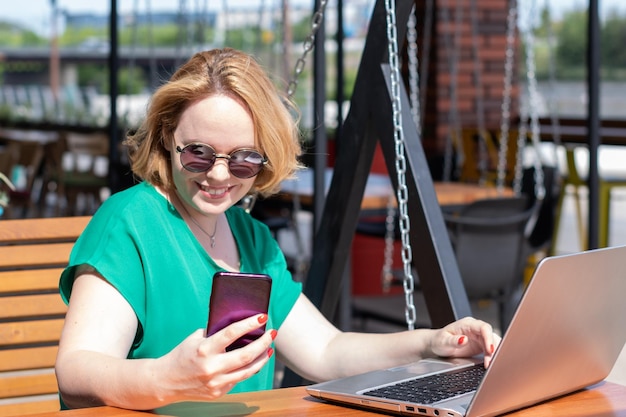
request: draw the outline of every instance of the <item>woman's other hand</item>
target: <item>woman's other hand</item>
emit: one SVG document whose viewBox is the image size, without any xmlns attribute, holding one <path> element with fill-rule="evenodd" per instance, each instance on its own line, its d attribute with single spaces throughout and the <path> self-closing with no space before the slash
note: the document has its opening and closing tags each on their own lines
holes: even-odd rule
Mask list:
<svg viewBox="0 0 626 417">
<path fill-rule="evenodd" d="M 501 339 L 498 335 L 494 333 L 491 325 L 481 320 L 467 317 L 456 321 L 435 332 L 431 341 L 431 350 L 435 355 L 445 357 L 469 357 L 484 353 L 484 361 L 486 368 L 490 364 L 492 356 L 499 344 Z"/>
</svg>

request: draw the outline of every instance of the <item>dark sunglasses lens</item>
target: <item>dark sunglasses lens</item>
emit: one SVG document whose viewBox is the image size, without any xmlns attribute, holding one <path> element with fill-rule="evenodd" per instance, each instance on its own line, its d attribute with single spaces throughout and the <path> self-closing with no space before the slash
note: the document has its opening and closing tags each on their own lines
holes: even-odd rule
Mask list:
<svg viewBox="0 0 626 417">
<path fill-rule="evenodd" d="M 181 163 L 184 168 L 192 172 L 203 172 L 209 170 L 213 165 L 215 161 L 215 153 L 214 149 L 206 145 L 198 144 L 193 144 L 185 147 L 181 153 Z"/>
<path fill-rule="evenodd" d="M 240 150 L 234 152 L 230 155 L 229 168 L 233 175 L 239 178 L 249 178 L 258 174 L 261 170 L 263 166 L 264 160 L 263 156 L 257 152 L 250 150 Z"/>
</svg>

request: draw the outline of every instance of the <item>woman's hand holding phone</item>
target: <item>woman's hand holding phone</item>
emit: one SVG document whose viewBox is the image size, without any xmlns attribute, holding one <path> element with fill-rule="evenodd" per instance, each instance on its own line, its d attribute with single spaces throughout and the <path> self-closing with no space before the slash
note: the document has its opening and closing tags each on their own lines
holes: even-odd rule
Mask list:
<svg viewBox="0 0 626 417">
<path fill-rule="evenodd" d="M 189 336 L 175 348 L 156 362 L 166 367 L 155 374 L 166 376 L 162 386 L 164 390 L 162 398 L 168 402 L 189 401 L 206 401 L 221 397 L 229 392 L 235 384 L 252 376 L 267 364 L 274 352 L 271 345 L 276 335 L 276 330 L 267 330 L 269 298 L 271 290 L 271 278 L 266 275 L 225 272 L 218 272 L 214 277 L 209 309 L 209 317 L 206 329 L 197 331 Z"/>
<path fill-rule="evenodd" d="M 204 401 L 216 399 L 228 393 L 235 384 L 252 376 L 261 370 L 268 362 L 273 353 L 271 346 L 277 332 L 271 329 L 262 333 L 257 339 L 238 349 L 226 349 L 243 336 L 264 327 L 267 321 L 267 314 L 258 314 L 229 325 L 210 336 L 205 337 L 205 330 L 200 329 L 190 335 L 174 349 L 157 362 L 166 367 L 154 375 L 164 375 L 162 386 L 164 402 L 193 401 Z"/>
</svg>

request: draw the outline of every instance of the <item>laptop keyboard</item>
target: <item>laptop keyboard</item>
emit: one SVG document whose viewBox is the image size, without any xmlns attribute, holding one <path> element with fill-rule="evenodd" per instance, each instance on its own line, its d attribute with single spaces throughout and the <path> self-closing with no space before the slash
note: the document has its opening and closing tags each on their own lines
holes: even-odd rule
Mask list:
<svg viewBox="0 0 626 417">
<path fill-rule="evenodd" d="M 431 375 L 410 380 L 364 392 L 364 394 L 376 397 L 425 404 L 430 404 L 470 392 L 476 390 L 485 373 L 485 367 L 481 364 L 478 365 L 453 371 Z"/>
</svg>

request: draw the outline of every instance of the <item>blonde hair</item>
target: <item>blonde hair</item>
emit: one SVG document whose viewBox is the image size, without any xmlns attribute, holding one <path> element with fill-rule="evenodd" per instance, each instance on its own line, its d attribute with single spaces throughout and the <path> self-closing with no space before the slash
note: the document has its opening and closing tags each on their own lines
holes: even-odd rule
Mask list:
<svg viewBox="0 0 626 417">
<path fill-rule="evenodd" d="M 127 136 L 125 143 L 128 147 L 132 170 L 134 175 L 155 185 L 170 190 L 174 188 L 171 169 L 170 153 L 164 144 L 170 143 L 183 112 L 194 102 L 216 94 L 227 95 L 239 101 L 247 107 L 252 118 L 255 131 L 255 145 L 267 159 L 268 163 L 257 177 L 251 192 L 267 196 L 276 192 L 284 179 L 291 177 L 300 166 L 298 160 L 301 153 L 297 123 L 298 113 L 293 103 L 283 94 L 278 91 L 262 67 L 249 54 L 229 48 L 198 52 L 178 69 L 169 80 L 154 93 L 145 119 L 136 132 Z"/>
</svg>

